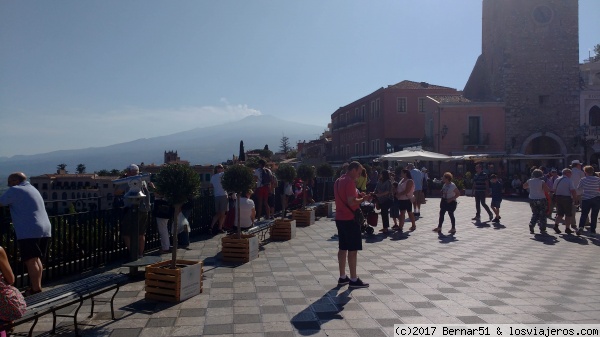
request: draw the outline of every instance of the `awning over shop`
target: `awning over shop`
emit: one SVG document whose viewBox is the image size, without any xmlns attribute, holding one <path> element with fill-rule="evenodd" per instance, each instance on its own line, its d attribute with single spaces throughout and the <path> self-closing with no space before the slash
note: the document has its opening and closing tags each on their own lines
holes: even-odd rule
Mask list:
<svg viewBox="0 0 600 337">
<path fill-rule="evenodd" d="M 417 161 L 450 161 L 455 159 L 453 157 L 442 154 L 418 149 L 419 150 L 405 150 L 387 154 L 380 157 L 379 161 Z"/>
</svg>

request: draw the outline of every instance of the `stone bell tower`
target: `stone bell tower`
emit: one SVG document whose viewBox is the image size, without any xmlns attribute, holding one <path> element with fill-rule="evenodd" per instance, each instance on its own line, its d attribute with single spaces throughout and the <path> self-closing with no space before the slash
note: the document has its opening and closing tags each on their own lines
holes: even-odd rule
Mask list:
<svg viewBox="0 0 600 337">
<path fill-rule="evenodd" d="M 506 111 L 506 135 L 505 144 L 507 153 L 546 154 L 567 154 L 577 152 L 573 141 L 579 122 L 579 94 L 580 86 L 578 44 L 578 0 L 483 0 L 482 29 L 482 53 L 479 57 L 464 90 L 464 95 L 468 98 L 477 101 L 485 101 L 504 102 Z"/>
</svg>

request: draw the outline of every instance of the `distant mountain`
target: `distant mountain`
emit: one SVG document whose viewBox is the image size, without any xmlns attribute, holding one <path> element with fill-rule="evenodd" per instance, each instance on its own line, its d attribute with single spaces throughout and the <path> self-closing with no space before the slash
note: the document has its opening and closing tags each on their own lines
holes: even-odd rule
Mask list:
<svg viewBox="0 0 600 337">
<path fill-rule="evenodd" d="M 194 129 L 165 136 L 146 138 L 108 146 L 73 150 L 63 150 L 33 155 L 19 155 L 11 157 L 0 157 L 0 176 L 7 176 L 10 172 L 23 171 L 29 176 L 55 172 L 57 165 L 63 163 L 67 164 L 67 171 L 74 172 L 78 164 L 83 163 L 88 173 L 104 169 L 122 169 L 131 163 L 162 164 L 164 151 L 177 151 L 180 158 L 194 164 L 214 164 L 228 160 L 239 153 L 239 143 L 242 139 L 246 150 L 262 148 L 267 144 L 272 152 L 278 152 L 283 134 L 292 141 L 314 139 L 323 132 L 324 128 L 319 126 L 291 122 L 268 115 L 259 116 L 250 116 L 238 121 L 221 125 Z"/>
</svg>

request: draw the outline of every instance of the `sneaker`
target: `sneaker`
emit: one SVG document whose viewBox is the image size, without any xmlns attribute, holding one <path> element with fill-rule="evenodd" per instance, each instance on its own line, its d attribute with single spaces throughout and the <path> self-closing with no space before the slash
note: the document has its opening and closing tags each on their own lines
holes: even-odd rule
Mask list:
<svg viewBox="0 0 600 337">
<path fill-rule="evenodd" d="M 491 214 L 489 214 L 489 221 L 492 221 L 493 217 L 493 215 Z"/>
<path fill-rule="evenodd" d="M 398 230 L 400 227 L 398 225 L 394 225 L 392 228 L 392 230 Z"/>
<path fill-rule="evenodd" d="M 530 234 L 534 234 L 534 231 L 535 225 L 530 224 L 529 226 L 530 232 Z"/>
<path fill-rule="evenodd" d="M 338 281 L 338 286 L 343 286 L 349 284 L 351 282 L 349 277 L 347 275 L 346 277 L 342 279 L 343 278 L 339 278 Z"/>
<path fill-rule="evenodd" d="M 572 234 L 573 232 L 570 228 L 566 228 L 568 229 L 565 229 L 565 233 L 568 234 Z"/>
<path fill-rule="evenodd" d="M 556 234 L 561 234 L 561 232 L 558 225 L 555 225 L 553 228 Z"/>
<path fill-rule="evenodd" d="M 545 229 L 540 229 L 540 233 L 544 235 L 548 234 L 547 233 L 546 229 L 544 228 Z"/>
<path fill-rule="evenodd" d="M 579 236 L 582 234 L 583 230 L 583 228 L 581 227 L 579 227 L 576 232 L 576 235 Z"/>
<path fill-rule="evenodd" d="M 368 288 L 369 286 L 369 284 L 368 283 L 364 283 L 360 278 L 357 278 L 357 281 L 353 282 L 351 279 L 349 282 L 349 288 Z"/>
<path fill-rule="evenodd" d="M 437 233 L 441 232 L 441 229 L 438 227 L 436 227 L 431 231 L 435 232 L 439 232 Z"/>
<path fill-rule="evenodd" d="M 495 223 L 499 223 L 500 221 L 501 220 L 497 217 L 492 220 L 491 221 Z"/>
<path fill-rule="evenodd" d="M 474 217 L 470 220 L 480 220 L 480 216 L 478 215 Z"/>
</svg>

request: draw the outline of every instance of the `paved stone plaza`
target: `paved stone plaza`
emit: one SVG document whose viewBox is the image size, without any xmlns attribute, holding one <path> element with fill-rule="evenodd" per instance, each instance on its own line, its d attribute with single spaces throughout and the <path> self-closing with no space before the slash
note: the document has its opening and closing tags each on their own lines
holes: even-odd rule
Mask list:
<svg viewBox="0 0 600 337">
<path fill-rule="evenodd" d="M 367 237 L 359 256 L 359 275 L 371 288 L 349 291 L 347 286 L 337 287 L 337 245 L 335 225 L 332 219 L 322 218 L 312 226 L 298 229 L 296 238 L 286 242 L 269 242 L 263 246 L 258 259 L 240 266 L 223 265 L 218 256 L 220 249 L 220 236 L 193 242 L 189 251 L 181 251 L 181 259 L 204 260 L 204 290 L 202 294 L 178 304 L 153 302 L 144 300 L 143 280 L 124 286 L 115 301 L 119 319 L 111 322 L 109 306 L 103 305 L 91 320 L 86 317 L 89 307 L 82 308 L 80 314 L 84 336 L 195 336 L 206 335 L 233 336 L 392 336 L 394 323 L 600 323 L 600 237 L 570 236 L 564 234 L 530 235 L 527 227 L 530 214 L 529 205 L 521 200 L 504 200 L 501 211 L 502 219 L 499 225 L 488 222 L 477 223 L 471 219 L 475 214 L 474 198 L 460 197 L 457 212 L 457 235 L 439 238 L 432 230 L 437 224 L 439 199 L 431 198 L 422 209 L 416 232 L 388 235 L 379 234 Z M 46 316 L 38 324 L 35 331 L 40 333 L 50 330 L 52 316 Z M 63 318 L 59 332 L 64 335 L 73 335 L 72 323 Z M 444 234 L 450 229 L 449 219 L 445 219 Z M 21 326 L 16 331 L 25 331 L 28 326 Z"/>
</svg>

